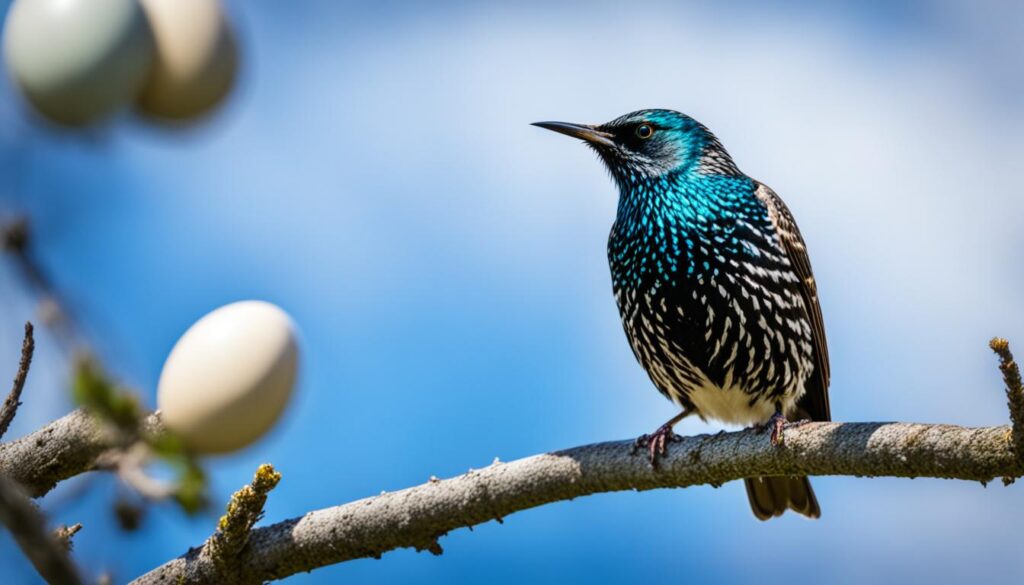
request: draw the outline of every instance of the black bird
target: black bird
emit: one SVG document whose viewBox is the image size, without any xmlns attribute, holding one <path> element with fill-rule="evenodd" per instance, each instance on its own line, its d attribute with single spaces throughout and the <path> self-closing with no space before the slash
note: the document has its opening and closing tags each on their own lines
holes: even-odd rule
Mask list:
<svg viewBox="0 0 1024 585">
<path fill-rule="evenodd" d="M 620 190 L 617 214 L 607 245 L 613 289 L 626 335 L 636 357 L 660 392 L 681 408 L 681 412 L 652 434 L 639 437 L 638 444 L 647 447 L 653 464 L 664 453 L 674 425 L 690 414 L 734 424 L 770 427 L 772 444 L 781 445 L 787 418 L 829 421 L 829 362 L 822 316 L 806 247 L 787 205 L 769 187 L 743 174 L 718 140 L 705 126 L 685 115 L 670 110 L 642 110 L 596 126 L 543 121 L 538 126 L 581 139 L 595 149 Z M 807 477 L 759 477 L 745 480 L 751 508 L 762 521 L 790 509 L 814 519 L 820 516 L 819 505 Z"/>
</svg>

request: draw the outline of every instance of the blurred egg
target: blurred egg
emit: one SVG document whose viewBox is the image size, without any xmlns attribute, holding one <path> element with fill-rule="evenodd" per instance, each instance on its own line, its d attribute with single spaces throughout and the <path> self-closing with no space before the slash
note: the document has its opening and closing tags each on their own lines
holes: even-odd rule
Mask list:
<svg viewBox="0 0 1024 585">
<path fill-rule="evenodd" d="M 207 112 L 223 99 L 232 87 L 237 67 L 237 50 L 232 32 L 218 0 L 140 0 L 154 33 L 156 50 L 152 72 L 137 102 L 142 112 L 158 117 L 174 119 L 192 118 Z"/>
<path fill-rule="evenodd" d="M 152 34 L 137 0 L 15 0 L 8 13 L 4 29 L 4 52 L 8 68 L 13 78 L 30 103 L 47 118 L 64 125 L 83 125 L 108 115 L 133 100 L 149 72 L 153 50 Z"/>
<path fill-rule="evenodd" d="M 231 452 L 251 444 L 271 428 L 286 407 L 296 379 L 298 360 L 298 351 L 295 327 L 289 316 L 275 305 L 260 301 L 242 301 L 223 306 L 206 315 L 189 328 L 175 345 L 165 363 L 159 380 L 157 401 L 165 426 L 181 438 L 194 452 L 207 454 Z"/>
</svg>

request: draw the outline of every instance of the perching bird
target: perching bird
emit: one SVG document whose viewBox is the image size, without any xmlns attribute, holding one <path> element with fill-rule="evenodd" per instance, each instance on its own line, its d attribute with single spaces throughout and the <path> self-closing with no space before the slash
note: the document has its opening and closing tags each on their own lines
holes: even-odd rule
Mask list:
<svg viewBox="0 0 1024 585">
<path fill-rule="evenodd" d="M 785 204 L 769 187 L 743 174 L 715 136 L 704 126 L 688 116 L 670 110 L 642 110 L 596 126 L 543 121 L 534 125 L 582 139 L 597 151 L 620 190 L 617 215 L 609 237 L 608 252 L 613 289 L 624 329 L 634 354 L 660 392 L 680 407 L 682 412 L 637 444 L 648 447 L 652 464 L 663 454 L 675 424 L 690 414 L 727 423 L 772 428 L 771 443 L 780 445 L 787 419 L 830 420 L 828 396 L 829 364 L 822 316 L 807 251 L 796 224 Z M 819 506 L 807 477 L 764 477 L 745 479 L 750 504 L 757 518 L 764 520 L 781 515 L 787 508 L 814 519 L 820 516 Z"/>
</svg>

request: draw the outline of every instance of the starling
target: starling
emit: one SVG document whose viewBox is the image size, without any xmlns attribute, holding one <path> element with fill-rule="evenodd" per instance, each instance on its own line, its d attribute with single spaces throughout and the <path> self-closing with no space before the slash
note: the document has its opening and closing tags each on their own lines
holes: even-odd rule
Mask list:
<svg viewBox="0 0 1024 585">
<path fill-rule="evenodd" d="M 542 121 L 537 126 L 581 139 L 598 153 L 620 190 L 616 216 L 607 245 L 614 294 L 631 350 L 660 392 L 680 408 L 680 413 L 650 435 L 641 436 L 637 443 L 647 448 L 653 465 L 674 436 L 672 427 L 687 416 L 771 429 L 771 443 L 780 445 L 787 420 L 830 420 L 828 396 L 829 366 L 823 321 L 806 247 L 790 211 L 774 190 L 742 173 L 716 137 L 706 127 L 689 116 L 670 110 L 639 110 L 598 126 Z M 807 477 L 757 477 L 744 480 L 754 515 L 763 521 L 791 509 L 812 519 L 820 516 L 819 506 Z"/>
</svg>

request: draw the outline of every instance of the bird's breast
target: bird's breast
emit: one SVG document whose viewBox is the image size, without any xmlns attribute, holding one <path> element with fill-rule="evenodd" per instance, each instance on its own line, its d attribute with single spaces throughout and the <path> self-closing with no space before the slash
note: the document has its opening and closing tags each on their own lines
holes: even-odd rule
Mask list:
<svg viewBox="0 0 1024 585">
<path fill-rule="evenodd" d="M 803 384 L 812 369 L 810 329 L 795 277 L 776 241 L 755 225 L 739 226 L 736 242 L 682 232 L 676 234 L 677 245 L 664 245 L 668 236 L 638 234 L 624 238 L 613 229 L 609 242 L 609 259 L 614 289 L 623 327 L 634 353 L 661 392 L 680 405 L 695 408 L 702 416 L 737 424 L 761 422 L 773 413 L 775 400 L 788 407 L 802 392 Z"/>
</svg>

